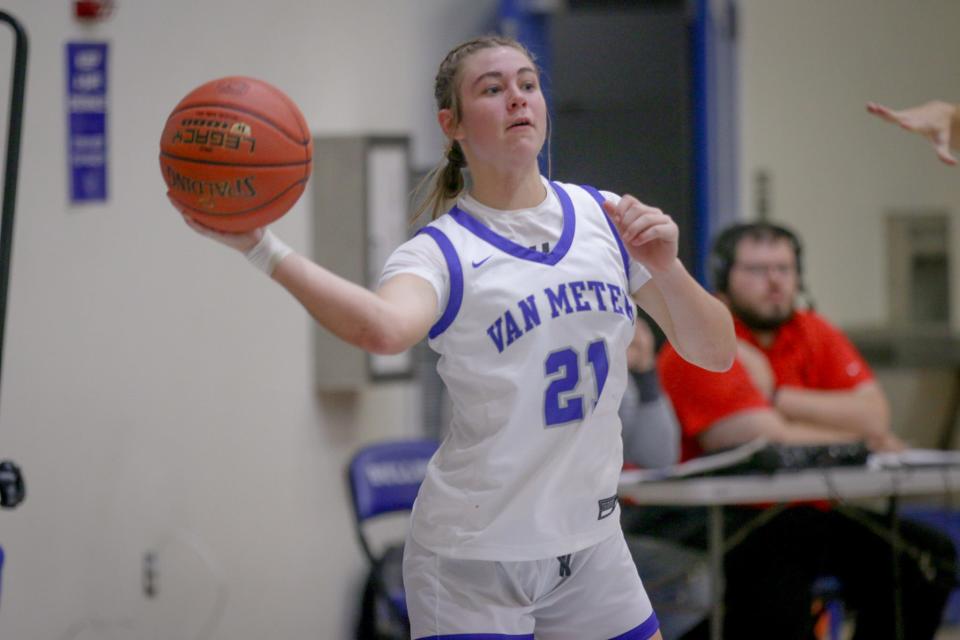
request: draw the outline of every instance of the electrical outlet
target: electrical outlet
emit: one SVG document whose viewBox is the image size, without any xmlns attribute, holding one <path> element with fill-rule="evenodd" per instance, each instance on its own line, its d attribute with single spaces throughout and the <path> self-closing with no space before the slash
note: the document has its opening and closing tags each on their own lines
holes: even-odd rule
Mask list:
<svg viewBox="0 0 960 640">
<path fill-rule="evenodd" d="M 157 597 L 158 591 L 157 553 L 154 551 L 148 551 L 143 554 L 142 569 L 142 588 L 145 597 L 151 599 Z"/>
</svg>

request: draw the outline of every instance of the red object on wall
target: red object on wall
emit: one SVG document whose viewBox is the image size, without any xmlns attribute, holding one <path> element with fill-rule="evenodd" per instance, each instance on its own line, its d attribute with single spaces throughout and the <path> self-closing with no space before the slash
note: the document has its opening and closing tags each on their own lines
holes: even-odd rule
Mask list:
<svg viewBox="0 0 960 640">
<path fill-rule="evenodd" d="M 106 19 L 112 13 L 114 6 L 113 0 L 74 0 L 75 17 L 79 20 L 86 21 L 96 21 Z"/>
</svg>

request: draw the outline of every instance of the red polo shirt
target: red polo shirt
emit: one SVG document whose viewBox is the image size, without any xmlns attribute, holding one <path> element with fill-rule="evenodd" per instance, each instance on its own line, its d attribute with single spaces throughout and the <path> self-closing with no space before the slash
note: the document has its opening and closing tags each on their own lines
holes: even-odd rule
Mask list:
<svg viewBox="0 0 960 640">
<path fill-rule="evenodd" d="M 869 367 L 846 336 L 822 317 L 812 311 L 799 311 L 778 330 L 772 344 L 767 348 L 760 347 L 747 327 L 735 319 L 737 337 L 752 344 L 766 354 L 772 368 L 776 386 L 791 386 L 825 390 L 851 389 L 873 377 Z M 668 342 L 658 355 L 658 369 L 662 386 L 670 398 L 682 429 L 682 461 L 702 455 L 697 437 L 716 421 L 741 411 L 769 406 L 769 402 L 753 384 L 746 370 L 738 360 L 731 369 L 722 373 L 710 372 L 686 362 Z"/>
</svg>

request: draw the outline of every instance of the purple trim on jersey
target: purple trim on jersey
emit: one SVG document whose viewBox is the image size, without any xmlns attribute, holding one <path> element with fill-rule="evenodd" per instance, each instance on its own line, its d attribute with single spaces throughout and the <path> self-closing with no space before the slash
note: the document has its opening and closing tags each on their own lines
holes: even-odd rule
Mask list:
<svg viewBox="0 0 960 640">
<path fill-rule="evenodd" d="M 603 204 L 606 200 L 598 190 L 591 186 L 585 185 L 580 186 L 589 193 L 597 202 L 607 222 L 618 245 L 624 265 L 629 288 L 630 274 L 630 267 L 629 269 L 630 260 L 629 255 L 623 243 L 621 238 L 612 221 L 603 210 Z"/>
<path fill-rule="evenodd" d="M 482 633 L 480 634 L 454 634 L 425 636 L 416 640 L 534 640 L 534 634 L 523 634 L 519 635 Z M 659 630 L 659 623 L 654 612 L 642 623 L 633 629 L 608 640 L 648 640 Z"/>
<path fill-rule="evenodd" d="M 610 639 L 611 640 L 647 640 L 653 636 L 659 628 L 659 623 L 654 612 L 646 620 L 638 626 L 622 634 Z"/>
<path fill-rule="evenodd" d="M 416 640 L 534 640 L 534 634 L 528 634 L 515 635 L 509 634 L 493 634 L 483 633 L 481 634 L 454 634 L 427 636 L 420 638 Z"/>
<path fill-rule="evenodd" d="M 563 227 L 561 235 L 552 251 L 546 254 L 520 245 L 498 234 L 465 211 L 455 206 L 448 212 L 455 221 L 472 233 L 500 250 L 517 258 L 552 266 L 558 263 L 565 255 L 572 243 L 576 224 L 573 206 L 569 197 L 558 184 L 550 182 L 561 204 L 563 215 Z"/>
<path fill-rule="evenodd" d="M 457 315 L 462 304 L 463 292 L 463 276 L 461 263 L 458 255 L 452 243 L 444 233 L 435 227 L 425 226 L 417 233 L 426 233 L 437 243 L 447 264 L 450 279 L 449 286 L 449 294 L 447 304 L 441 317 L 431 328 L 428 335 L 430 339 L 434 339 L 449 327 Z"/>
</svg>

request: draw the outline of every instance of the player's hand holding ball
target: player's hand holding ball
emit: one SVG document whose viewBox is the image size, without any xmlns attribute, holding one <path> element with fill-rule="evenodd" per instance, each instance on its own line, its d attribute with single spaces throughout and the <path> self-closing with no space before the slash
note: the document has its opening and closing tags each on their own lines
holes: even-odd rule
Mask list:
<svg viewBox="0 0 960 640">
<path fill-rule="evenodd" d="M 234 76 L 210 81 L 194 89 L 178 103 L 167 120 L 160 142 L 160 165 L 170 201 L 183 215 L 186 222 L 195 231 L 242 252 L 259 267 L 269 272 L 290 250 L 262 228 L 288 212 L 303 193 L 312 167 L 312 137 L 302 114 L 294 102 L 282 92 L 268 83 L 250 77 Z M 260 262 L 250 253 L 259 248 L 264 255 Z"/>
<path fill-rule="evenodd" d="M 263 237 L 266 232 L 264 228 L 259 228 L 245 232 L 221 232 L 196 222 L 186 211 L 181 210 L 185 223 L 196 232 L 238 251 L 246 253 L 255 247 Z M 170 200 L 176 208 L 181 209 L 176 201 Z"/>
</svg>

